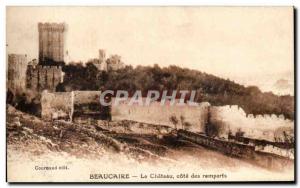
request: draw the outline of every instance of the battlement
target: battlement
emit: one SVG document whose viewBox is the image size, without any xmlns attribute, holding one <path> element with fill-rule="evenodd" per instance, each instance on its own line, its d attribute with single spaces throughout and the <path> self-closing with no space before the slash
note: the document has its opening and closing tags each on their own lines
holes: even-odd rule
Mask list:
<svg viewBox="0 0 300 188">
<path fill-rule="evenodd" d="M 65 29 L 65 24 L 63 23 L 51 23 L 45 22 L 47 23 L 38 23 L 38 27 L 39 31 L 45 30 L 54 31 L 58 31 L 63 32 Z"/>
<path fill-rule="evenodd" d="M 245 132 L 245 136 L 251 138 L 259 139 L 263 139 L 271 141 L 274 141 L 275 136 L 273 135 L 277 132 L 282 132 L 282 130 L 288 132 L 293 129 L 294 121 L 289 119 L 285 119 L 283 115 L 267 114 L 260 115 L 246 114 L 242 108 L 237 106 L 232 106 L 226 105 L 228 106 L 210 106 L 210 123 L 216 127 L 219 131 L 217 136 L 226 138 L 226 137 L 230 131 L 233 135 L 234 134 L 239 131 Z"/>
<path fill-rule="evenodd" d="M 27 63 L 27 55 L 25 54 L 8 54 L 8 62 L 11 63 L 18 62 Z"/>
<path fill-rule="evenodd" d="M 286 120 L 288 121 L 283 114 L 247 114 L 242 107 L 241 107 L 237 105 L 227 105 L 223 106 L 215 106 L 212 108 L 218 108 L 218 111 L 227 111 L 229 113 L 234 113 L 236 115 L 241 115 L 245 117 L 245 118 L 249 118 L 272 119 L 277 119 Z"/>
<path fill-rule="evenodd" d="M 63 77 L 62 68 L 61 66 L 57 66 L 39 65 L 35 66 L 29 65 L 27 70 L 26 83 L 26 87 L 31 90 L 39 92 L 45 90 L 55 91 L 56 90 L 56 86 L 61 82 Z"/>
<path fill-rule="evenodd" d="M 259 118 L 274 119 L 278 119 L 287 120 L 283 114 L 260 114 L 256 115 L 252 114 L 247 114 L 247 116 L 246 114 L 247 118 Z"/>
<path fill-rule="evenodd" d="M 44 65 L 39 65 L 35 66 L 31 66 L 33 67 L 30 69 L 42 70 L 56 70 L 61 71 L 62 69 L 62 67 L 57 65 L 58 66 L 54 65 L 56 66 Z"/>
</svg>

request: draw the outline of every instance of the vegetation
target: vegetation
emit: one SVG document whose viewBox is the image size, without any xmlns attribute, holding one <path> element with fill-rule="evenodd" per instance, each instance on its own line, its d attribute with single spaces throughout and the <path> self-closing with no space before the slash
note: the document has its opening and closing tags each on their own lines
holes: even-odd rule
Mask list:
<svg viewBox="0 0 300 188">
<path fill-rule="evenodd" d="M 131 66 L 127 66 L 123 69 L 107 72 L 99 71 L 92 63 L 88 63 L 84 66 L 81 64 L 71 64 L 63 66 L 63 70 L 65 73 L 64 82 L 57 87 L 57 91 L 86 90 L 127 90 L 131 96 L 137 90 L 141 90 L 143 95 L 146 96 L 148 90 L 159 90 L 157 91 L 167 90 L 171 92 L 173 90 L 196 90 L 197 92 L 195 99 L 198 102 L 206 101 L 214 105 L 238 105 L 242 107 L 247 114 L 278 114 L 276 115 L 283 114 L 286 118 L 293 119 L 294 117 L 294 97 L 289 95 L 282 96 L 278 96 L 270 92 L 261 92 L 258 87 L 254 86 L 246 87 L 229 80 L 220 78 L 213 75 L 198 71 L 185 68 L 181 68 L 176 66 L 171 66 L 162 68 L 157 65 L 152 66 L 138 66 L 134 68 Z"/>
<path fill-rule="evenodd" d="M 179 121 L 178 120 L 175 115 L 171 115 L 173 116 L 169 117 L 170 122 L 174 125 L 175 129 L 177 129 L 177 125 Z"/>
</svg>

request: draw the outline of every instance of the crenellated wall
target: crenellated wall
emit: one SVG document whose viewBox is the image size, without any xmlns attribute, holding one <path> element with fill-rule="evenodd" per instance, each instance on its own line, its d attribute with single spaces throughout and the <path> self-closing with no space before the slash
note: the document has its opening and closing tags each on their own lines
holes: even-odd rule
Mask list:
<svg viewBox="0 0 300 188">
<path fill-rule="evenodd" d="M 228 106 L 212 106 L 210 109 L 210 115 L 211 113 L 210 121 L 212 125 L 218 129 L 218 136 L 221 137 L 227 138 L 229 131 L 233 134 L 239 131 L 245 132 L 244 135 L 246 137 L 258 139 L 263 139 L 271 141 L 275 141 L 275 137 L 277 139 L 284 140 L 284 131 L 288 136 L 293 136 L 294 132 L 294 121 L 287 119 L 285 119 L 283 115 L 275 116 L 277 115 L 258 115 L 254 117 L 252 114 L 247 116 L 243 109 L 235 105 L 231 106 L 227 105 Z"/>
<path fill-rule="evenodd" d="M 269 115 L 256 116 L 246 115 L 243 109 L 237 106 L 211 106 L 206 102 L 200 103 L 196 106 L 182 105 L 171 105 L 168 100 L 163 106 L 160 102 L 152 101 L 149 105 L 145 105 L 145 98 L 142 106 L 137 103 L 130 104 L 130 100 L 121 101 L 118 105 L 111 105 L 111 117 L 113 121 L 129 120 L 157 125 L 166 125 L 175 128 L 175 123 L 171 121 L 171 117 L 177 120 L 176 129 L 185 129 L 194 132 L 198 132 L 207 133 L 207 128 L 216 130 L 216 137 L 227 139 L 230 131 L 233 136 L 238 132 L 244 132 L 244 137 L 248 138 L 271 141 L 272 142 L 284 142 L 287 135 L 290 139 L 294 137 L 294 122 L 281 116 Z M 73 92 L 53 93 L 42 92 L 42 116 L 47 118 L 52 117 L 52 113 L 59 110 L 63 111 L 67 114 L 72 113 L 72 117 L 81 117 L 86 116 L 99 118 L 101 115 L 101 106 L 99 102 L 100 91 L 71 91 Z M 112 104 L 117 100 L 113 97 Z"/>
<path fill-rule="evenodd" d="M 47 90 L 53 92 L 56 90 L 56 86 L 61 82 L 63 77 L 62 72 L 61 66 L 47 66 L 39 65 L 35 66 L 29 65 L 27 69 L 26 83 L 26 87 L 34 91 L 40 92 L 44 90 Z"/>
</svg>

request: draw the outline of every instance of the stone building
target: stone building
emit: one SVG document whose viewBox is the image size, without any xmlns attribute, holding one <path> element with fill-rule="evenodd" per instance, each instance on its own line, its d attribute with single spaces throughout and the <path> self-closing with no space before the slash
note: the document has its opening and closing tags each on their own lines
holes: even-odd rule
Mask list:
<svg viewBox="0 0 300 188">
<path fill-rule="evenodd" d="M 26 88 L 31 90 L 34 91 L 40 92 L 44 90 L 48 90 L 52 92 L 56 91 L 56 86 L 60 83 L 62 82 L 63 77 L 62 70 L 61 66 L 50 66 L 38 65 L 34 66 L 29 64 L 27 70 L 26 75 L 27 73 L 26 80 Z"/>
<path fill-rule="evenodd" d="M 62 67 L 57 63 L 62 63 L 64 60 L 64 29 L 65 27 L 63 23 L 38 23 L 39 37 L 39 58 L 37 63 L 37 60 L 32 60 L 28 65 L 26 73 L 26 88 L 36 92 L 40 92 L 44 90 L 48 90 L 52 92 L 56 91 L 56 86 L 62 81 L 63 77 Z"/>
<path fill-rule="evenodd" d="M 108 58 L 106 60 L 106 54 L 105 50 L 101 49 L 99 51 L 99 59 L 92 59 L 88 62 L 92 62 L 98 69 L 98 70 L 107 71 L 113 70 L 114 71 L 125 67 L 124 63 L 121 60 L 121 56 L 117 55 L 112 55 Z"/>
<path fill-rule="evenodd" d="M 15 94 L 20 93 L 24 91 L 26 87 L 26 80 L 27 60 L 27 55 L 19 54 L 9 54 L 8 57 L 8 61 L 7 80 L 7 89 L 11 91 L 11 92 Z"/>
<path fill-rule="evenodd" d="M 40 23 L 38 24 L 39 36 L 39 63 L 41 64 L 47 62 L 47 61 L 62 62 L 64 61 L 64 33 L 65 27 L 63 23 Z"/>
<path fill-rule="evenodd" d="M 111 55 L 106 61 L 107 66 L 107 70 L 113 70 L 113 71 L 124 68 L 125 65 L 124 64 L 121 60 L 121 56 L 117 55 Z"/>
</svg>

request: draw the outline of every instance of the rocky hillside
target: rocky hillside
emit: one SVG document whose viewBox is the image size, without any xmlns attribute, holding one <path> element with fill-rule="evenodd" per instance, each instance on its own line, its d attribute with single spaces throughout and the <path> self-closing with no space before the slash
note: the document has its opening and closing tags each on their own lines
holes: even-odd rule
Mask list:
<svg viewBox="0 0 300 188">
<path fill-rule="evenodd" d="M 38 155 L 52 151 L 53 152 L 64 152 L 77 157 L 97 158 L 106 152 L 124 153 L 130 157 L 138 160 L 151 159 L 163 160 L 163 159 L 169 147 L 173 148 L 184 145 L 184 142 L 177 142 L 172 135 L 171 129 L 164 128 L 162 129 L 157 126 L 148 126 L 147 132 L 143 129 L 138 128 L 139 124 L 132 122 L 125 121 L 123 122 L 111 122 L 108 128 L 107 122 L 103 121 L 99 123 L 90 125 L 86 124 L 79 124 L 62 121 L 46 122 L 34 116 L 18 111 L 13 106 L 8 106 L 7 111 L 7 138 L 8 148 L 13 148 L 22 151 L 30 152 Z M 165 131 L 160 133 L 160 129 Z"/>
<path fill-rule="evenodd" d="M 81 164 L 81 170 L 97 169 L 100 166 L 109 169 L 117 163 L 126 169 L 135 169 L 138 173 L 140 168 L 144 170 L 147 168 L 155 170 L 171 169 L 176 172 L 181 171 L 190 171 L 207 173 L 207 169 L 214 170 L 222 168 L 225 171 L 238 174 L 246 169 L 259 174 L 263 174 L 272 177 L 280 177 L 287 174 L 286 171 L 274 175 L 271 171 L 260 167 L 254 162 L 237 159 L 192 143 L 188 141 L 178 139 L 175 131 L 166 127 L 147 124 L 141 126 L 140 123 L 128 121 L 112 122 L 102 122 L 86 124 L 79 124 L 62 121 L 46 122 L 34 116 L 18 111 L 14 107 L 7 105 L 7 155 L 8 167 L 12 169 L 30 169 L 35 165 L 37 160 L 41 162 L 50 161 L 55 164 L 62 160 L 67 161 L 70 166 Z M 23 176 L 30 180 L 30 178 L 26 172 Z M 288 172 L 288 177 L 292 174 Z"/>
</svg>

